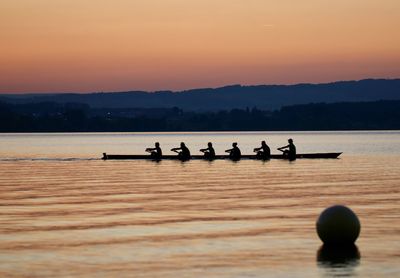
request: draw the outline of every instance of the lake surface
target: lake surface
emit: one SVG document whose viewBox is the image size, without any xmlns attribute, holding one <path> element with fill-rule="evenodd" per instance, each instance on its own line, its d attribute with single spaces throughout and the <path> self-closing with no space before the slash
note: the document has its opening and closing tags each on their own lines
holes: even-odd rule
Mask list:
<svg viewBox="0 0 400 278">
<path fill-rule="evenodd" d="M 400 276 L 400 131 L 370 132 L 313 132 L 185 133 L 105 133 L 59 134 L 0 134 L 0 277 L 61 277 L 65 276 L 106 277 L 391 277 Z M 143 154 L 144 149 L 159 141 L 165 153 L 183 140 L 195 155 L 209 140 L 213 142 L 217 153 L 223 153 L 235 140 L 244 153 L 249 153 L 265 139 L 275 154 L 276 148 L 286 144 L 288 138 L 293 138 L 299 153 L 312 152 L 344 152 L 340 159 L 283 161 L 273 160 L 267 162 L 244 160 L 238 162 L 224 161 L 191 161 L 183 163 L 178 161 L 101 161 L 102 152 L 117 154 Z M 362 226 L 356 252 L 350 257 L 334 260 L 327 255 L 315 231 L 315 222 L 323 209 L 334 204 L 348 205 L 359 216 Z"/>
</svg>

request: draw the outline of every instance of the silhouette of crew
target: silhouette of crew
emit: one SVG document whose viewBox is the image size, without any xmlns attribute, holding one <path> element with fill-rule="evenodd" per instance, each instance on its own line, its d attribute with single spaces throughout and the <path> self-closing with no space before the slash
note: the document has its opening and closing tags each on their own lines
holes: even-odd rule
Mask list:
<svg viewBox="0 0 400 278">
<path fill-rule="evenodd" d="M 147 148 L 145 151 L 150 153 L 150 156 L 154 159 L 161 159 L 162 157 L 162 150 L 161 150 L 159 142 L 156 142 L 154 148 Z"/>
<path fill-rule="evenodd" d="M 267 145 L 265 141 L 262 141 L 261 143 L 261 147 L 258 148 L 254 148 L 254 152 L 256 152 L 257 158 L 261 159 L 266 160 L 270 159 L 271 153 L 269 146 Z"/>
<path fill-rule="evenodd" d="M 241 152 L 239 148 L 238 149 L 237 144 L 236 142 L 232 144 L 232 147 L 234 148 L 226 150 L 225 152 L 229 153 L 229 158 L 235 161 L 240 160 L 241 156 Z"/>
<path fill-rule="evenodd" d="M 207 143 L 208 147 L 203 149 L 199 149 L 201 150 L 199 151 L 204 153 L 204 157 L 207 159 L 211 160 L 215 159 L 215 151 L 213 147 L 211 142 Z"/>
<path fill-rule="evenodd" d="M 191 158 L 191 155 L 189 150 L 186 146 L 184 142 L 181 142 L 179 147 L 171 149 L 171 151 L 179 153 L 178 154 L 178 158 L 183 161 L 188 160 Z"/>
<path fill-rule="evenodd" d="M 290 161 L 296 160 L 296 148 L 294 144 L 293 143 L 293 139 L 288 139 L 288 145 L 278 148 L 278 150 L 282 151 L 285 156 L 287 156 Z"/>
</svg>

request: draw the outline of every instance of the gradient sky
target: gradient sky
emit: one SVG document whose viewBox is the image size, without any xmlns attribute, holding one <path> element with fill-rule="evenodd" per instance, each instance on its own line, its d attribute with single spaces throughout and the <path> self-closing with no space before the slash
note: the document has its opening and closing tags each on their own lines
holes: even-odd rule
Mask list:
<svg viewBox="0 0 400 278">
<path fill-rule="evenodd" d="M 224 0 L 0 0 L 0 93 L 41 92 L 77 92 L 172 89 L 177 90 L 201 87 L 213 87 L 231 84 L 287 84 L 303 82 L 321 82 L 369 78 L 400 78 L 400 0 L 392 0 Z"/>
</svg>

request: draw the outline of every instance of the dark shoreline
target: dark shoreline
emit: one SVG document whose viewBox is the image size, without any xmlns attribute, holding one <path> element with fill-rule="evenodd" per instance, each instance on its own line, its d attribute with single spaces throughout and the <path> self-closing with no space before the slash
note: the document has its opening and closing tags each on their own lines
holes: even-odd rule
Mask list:
<svg viewBox="0 0 400 278">
<path fill-rule="evenodd" d="M 400 100 L 386 100 L 371 102 L 354 102 L 327 104 L 323 103 L 287 106 L 275 111 L 260 110 L 255 107 L 243 109 L 222 110 L 215 112 L 203 112 L 185 111 L 179 108 L 119 108 L 92 108 L 85 104 L 73 103 L 64 104 L 54 103 L 40 103 L 18 104 L 0 103 L 0 133 L 53 132 L 164 132 L 241 131 L 320 131 L 341 130 L 346 131 L 369 130 L 400 130 Z"/>
</svg>

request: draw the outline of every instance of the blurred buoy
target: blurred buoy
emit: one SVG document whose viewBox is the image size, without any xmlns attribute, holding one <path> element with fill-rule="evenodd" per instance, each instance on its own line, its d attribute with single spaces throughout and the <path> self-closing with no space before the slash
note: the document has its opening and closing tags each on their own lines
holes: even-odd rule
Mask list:
<svg viewBox="0 0 400 278">
<path fill-rule="evenodd" d="M 340 205 L 336 205 L 328 208 L 323 211 L 320 215 L 317 221 L 316 226 L 317 232 L 320 239 L 327 245 L 349 245 L 354 243 L 357 239 L 360 233 L 360 222 L 356 214 L 350 209 L 344 206 Z"/>
</svg>

